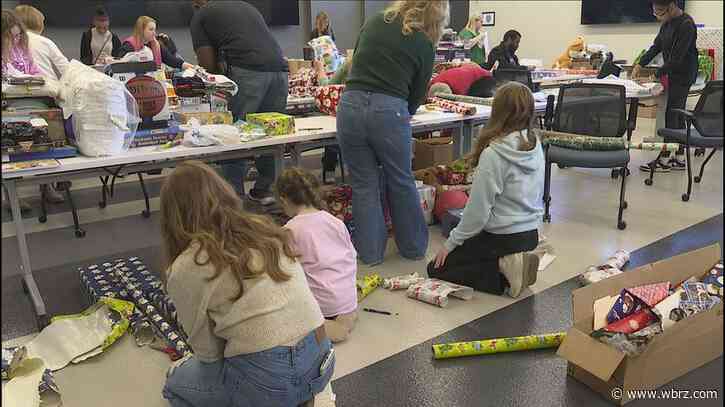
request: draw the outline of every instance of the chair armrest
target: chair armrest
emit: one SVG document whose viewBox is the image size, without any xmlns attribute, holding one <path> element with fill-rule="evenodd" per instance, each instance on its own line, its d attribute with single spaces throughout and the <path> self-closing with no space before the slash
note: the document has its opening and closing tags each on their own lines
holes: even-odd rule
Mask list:
<svg viewBox="0 0 725 407">
<path fill-rule="evenodd" d="M 683 109 L 672 109 L 673 112 L 680 114 L 688 118 L 692 119 L 694 117 L 694 113 L 690 111 Z"/>
</svg>

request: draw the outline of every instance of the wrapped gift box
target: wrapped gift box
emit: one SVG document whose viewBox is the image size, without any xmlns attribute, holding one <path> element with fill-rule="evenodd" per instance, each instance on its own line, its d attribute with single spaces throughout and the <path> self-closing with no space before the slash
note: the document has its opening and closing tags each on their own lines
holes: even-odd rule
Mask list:
<svg viewBox="0 0 725 407">
<path fill-rule="evenodd" d="M 294 118 L 295 117 L 280 113 L 271 112 L 269 113 L 253 113 L 247 114 L 246 118 L 247 122 L 259 125 L 263 127 L 267 133 L 268 136 L 278 136 L 292 134 L 295 132 L 295 123 Z"/>
</svg>

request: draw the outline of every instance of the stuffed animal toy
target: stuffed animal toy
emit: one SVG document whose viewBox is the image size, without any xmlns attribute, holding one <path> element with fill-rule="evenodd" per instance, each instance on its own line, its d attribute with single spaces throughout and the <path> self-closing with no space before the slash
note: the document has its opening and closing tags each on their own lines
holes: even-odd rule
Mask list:
<svg viewBox="0 0 725 407">
<path fill-rule="evenodd" d="M 565 52 L 563 53 L 554 61 L 553 68 L 560 69 L 567 69 L 571 67 L 572 61 L 572 56 L 580 55 L 584 52 L 586 48 L 583 36 L 578 36 L 567 48 Z"/>
</svg>

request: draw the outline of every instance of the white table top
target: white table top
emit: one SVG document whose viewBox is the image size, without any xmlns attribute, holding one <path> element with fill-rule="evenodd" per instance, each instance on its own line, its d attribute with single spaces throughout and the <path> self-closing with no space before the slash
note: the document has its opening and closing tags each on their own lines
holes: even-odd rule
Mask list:
<svg viewBox="0 0 725 407">
<path fill-rule="evenodd" d="M 218 145 L 206 147 L 190 147 L 182 145 L 167 149 L 162 149 L 158 146 L 150 146 L 131 149 L 117 156 L 95 157 L 81 156 L 59 159 L 61 166 L 53 168 L 41 168 L 10 173 L 3 173 L 3 179 L 12 179 L 23 178 L 41 175 L 48 175 L 74 171 L 82 171 L 128 164 L 137 164 L 147 162 L 156 162 L 175 159 L 189 159 L 211 154 L 216 154 L 233 151 L 265 148 L 283 145 L 315 141 L 336 137 L 336 118 L 331 116 L 316 116 L 295 119 L 295 126 L 297 130 L 294 134 L 266 138 L 259 140 L 228 145 Z M 473 116 L 463 116 L 458 114 L 438 112 L 433 111 L 416 114 L 411 124 L 413 128 L 434 125 L 460 122 Z"/>
</svg>

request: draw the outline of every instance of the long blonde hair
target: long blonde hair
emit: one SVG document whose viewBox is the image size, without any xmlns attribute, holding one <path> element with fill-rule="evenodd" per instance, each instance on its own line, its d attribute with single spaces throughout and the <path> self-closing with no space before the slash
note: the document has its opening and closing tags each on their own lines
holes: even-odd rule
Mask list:
<svg viewBox="0 0 725 407">
<path fill-rule="evenodd" d="M 243 293 L 243 280 L 266 274 L 275 282 L 287 281 L 292 277 L 281 270 L 280 261 L 283 256 L 292 259 L 297 258 L 290 245 L 291 237 L 289 232 L 278 226 L 268 217 L 249 213 L 244 210 L 242 201 L 231 186 L 206 164 L 196 161 L 187 161 L 178 166 L 166 179 L 161 190 L 161 229 L 168 268 L 176 258 L 194 243 L 199 245 L 194 260 L 200 266 L 211 263 L 216 271 L 215 277 L 224 272 L 232 272 L 240 284 L 240 298 Z"/>
<path fill-rule="evenodd" d="M 530 90 L 523 84 L 516 82 L 509 82 L 497 89 L 493 100 L 491 116 L 485 128 L 480 131 L 476 146 L 469 158 L 472 167 L 478 166 L 480 155 L 488 146 L 514 132 L 518 131 L 527 130 L 526 136 L 523 140 L 520 148 L 525 151 L 533 149 L 536 144 L 536 136 L 532 129 L 533 122 L 535 115 L 535 100 Z"/>
<path fill-rule="evenodd" d="M 140 16 L 136 21 L 133 31 L 133 36 L 141 47 L 146 43 L 144 36 L 144 31 L 147 26 L 151 23 L 157 24 L 156 20 L 151 17 L 147 16 Z"/>
<path fill-rule="evenodd" d="M 322 11 L 316 15 L 315 23 L 315 27 L 317 31 L 318 35 L 322 35 L 327 32 L 329 32 L 331 28 L 331 24 L 329 16 L 326 12 Z M 322 22 L 326 22 L 326 27 L 322 27 Z"/>
<path fill-rule="evenodd" d="M 391 23 L 401 17 L 402 31 L 403 35 L 410 35 L 415 31 L 419 31 L 424 33 L 434 45 L 437 45 L 442 35 L 443 31 L 449 22 L 449 0 L 399 0 L 392 3 L 384 12 L 384 18 L 386 23 Z"/>
<path fill-rule="evenodd" d="M 19 5 L 15 7 L 14 12 L 18 19 L 22 21 L 27 30 L 41 35 L 44 30 L 44 24 L 45 16 L 35 7 L 28 5 Z"/>
<path fill-rule="evenodd" d="M 476 26 L 476 22 L 478 21 L 482 21 L 482 19 L 481 15 L 474 15 L 470 17 L 468 22 L 465 28 L 471 32 L 474 33 L 478 34 L 479 32 Z"/>
<path fill-rule="evenodd" d="M 13 41 L 12 28 L 16 26 L 20 29 L 20 39 L 18 45 L 26 54 L 29 54 L 29 41 L 25 26 L 21 20 L 10 10 L 2 9 L 2 61 L 4 64 L 9 62 L 11 50 L 14 45 Z"/>
</svg>

